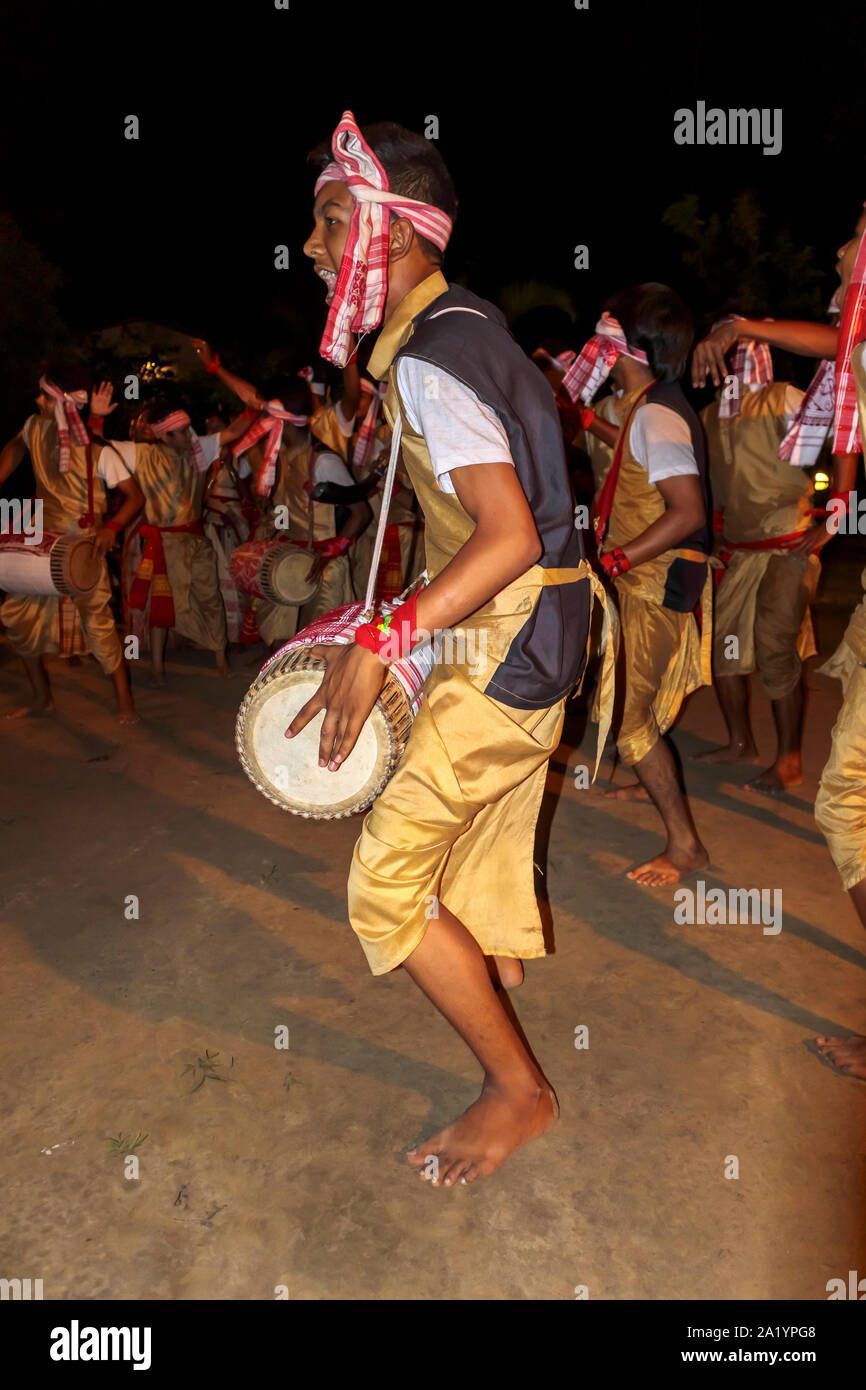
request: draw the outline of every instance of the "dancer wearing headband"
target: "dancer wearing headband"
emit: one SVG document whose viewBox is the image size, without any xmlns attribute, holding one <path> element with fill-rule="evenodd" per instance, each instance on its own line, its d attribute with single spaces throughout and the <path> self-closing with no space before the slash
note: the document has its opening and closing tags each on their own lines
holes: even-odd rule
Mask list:
<svg viewBox="0 0 866 1390">
<path fill-rule="evenodd" d="M 312 554 L 309 575 L 321 584 L 311 600 L 299 608 L 255 598 L 245 619 L 244 641 L 259 639 L 270 648 L 290 640 L 296 632 L 335 607 L 352 601 L 349 553 L 355 539 L 370 523 L 371 505 L 362 499 L 348 501 L 342 506 L 311 499 L 314 486 L 327 483 L 343 488 L 352 488 L 355 482 L 339 454 L 320 445 L 311 433 L 315 412 L 314 399 L 307 380 L 298 375 L 279 379 L 263 394 L 245 379 L 220 367 L 216 373 L 255 413 L 231 449 L 236 460 L 247 460 L 252 470 L 252 489 L 260 515 L 251 540 L 288 540 L 307 547 L 312 527 Z M 203 339 L 193 343 L 210 373 L 220 358 Z"/>
<path fill-rule="evenodd" d="M 490 1174 L 516 1146 L 545 1132 L 557 1119 L 556 1097 L 500 1005 L 490 971 L 506 983 L 519 983 L 522 960 L 546 954 L 533 877 L 533 842 L 549 757 L 559 742 L 566 698 L 583 672 L 589 628 L 590 584 L 580 536 L 574 529 L 561 432 L 551 391 L 492 305 L 447 282 L 439 269 L 457 208 L 453 184 L 434 144 L 391 123 L 361 131 L 346 112 L 316 185 L 313 231 L 304 248 L 329 290 L 330 308 L 321 354 L 340 365 L 353 350 L 353 337 L 382 327 L 368 369 L 386 384 L 385 417 L 402 435 L 402 457 L 424 514 L 429 585 L 384 623 L 371 623 L 330 663 L 319 691 L 289 727 L 291 738 L 323 709 L 319 760 L 338 775 L 385 680 L 385 662 L 438 628 L 446 632 L 401 764 L 364 821 L 349 877 L 349 916 L 375 975 L 403 966 L 474 1052 L 485 1072 L 481 1097 L 462 1117 L 406 1155 L 421 1174 L 447 1186 Z"/>
<path fill-rule="evenodd" d="M 144 631 L 150 642 L 154 685 L 165 685 L 165 650 L 170 629 L 198 646 L 214 652 L 218 672 L 228 676 L 226 616 L 219 584 L 216 552 L 204 532 L 201 515 L 208 472 L 224 446 L 241 435 L 250 422 L 242 416 L 219 433 L 199 437 L 192 429 L 188 412 L 165 401 L 156 401 L 142 409 L 135 433 L 151 437 L 116 445 L 145 498 L 144 518 L 139 529 L 145 547 L 128 594 L 129 609 L 144 614 Z"/>
<path fill-rule="evenodd" d="M 90 397 L 89 429 L 80 416 L 88 400 L 87 373 L 73 365 L 50 365 L 39 382 L 38 414 L 32 415 L 0 454 L 0 487 L 11 476 L 29 450 L 35 481 L 35 496 L 42 506 L 42 531 L 92 535 L 94 549 L 102 556 L 99 581 L 92 591 L 75 598 L 8 594 L 0 610 L 0 619 L 13 649 L 21 656 L 33 691 L 35 704 L 14 709 L 4 717 L 11 718 L 54 709 L 53 695 L 44 661 L 45 655 L 75 656 L 89 650 L 112 680 L 121 724 L 137 723 L 126 667 L 110 601 L 110 583 L 104 557 L 139 511 L 144 499 L 115 450 L 98 438 L 105 416 L 113 410 L 111 384 L 105 383 Z M 117 489 L 123 501 L 111 520 L 106 523 L 107 489 Z"/>
<path fill-rule="evenodd" d="M 729 353 L 728 369 L 715 401 L 700 413 L 707 437 L 711 484 L 724 566 L 715 600 L 713 662 L 716 693 L 730 734 L 726 745 L 694 756 L 694 760 L 714 762 L 758 761 L 749 715 L 748 675 L 755 670 L 772 705 L 778 741 L 775 762 L 748 786 L 773 796 L 802 783 L 801 749 L 803 704 L 802 661 L 816 653 L 809 607 L 821 568 L 818 557 L 802 548 L 803 535 L 811 528 L 811 477 L 804 469 L 815 461 L 818 453 L 798 448 L 794 459 L 779 456 L 801 410 L 805 394 L 791 383 L 775 382 L 769 346 L 741 337 Z M 713 327 L 737 322 L 738 315 Z"/>
<path fill-rule="evenodd" d="M 665 285 L 646 284 L 621 291 L 610 300 L 594 334 L 565 375 L 564 386 L 572 398 L 588 405 L 609 374 L 622 394 L 615 407 L 622 422 L 612 460 L 603 478 L 593 517 L 601 563 L 615 587 L 620 613 L 624 699 L 617 746 L 622 762 L 635 770 L 639 782 L 607 793 L 618 799 L 652 799 L 664 822 L 668 840 L 664 852 L 627 874 L 647 887 L 670 884 L 709 861 L 695 828 L 664 735 L 676 719 L 684 698 L 699 685 L 710 682 L 711 588 L 708 582 L 708 493 L 703 439 L 697 419 L 677 384 L 684 370 L 692 336 L 692 317 L 677 295 Z M 700 602 L 703 632 L 700 637 L 694 611 Z"/>
</svg>

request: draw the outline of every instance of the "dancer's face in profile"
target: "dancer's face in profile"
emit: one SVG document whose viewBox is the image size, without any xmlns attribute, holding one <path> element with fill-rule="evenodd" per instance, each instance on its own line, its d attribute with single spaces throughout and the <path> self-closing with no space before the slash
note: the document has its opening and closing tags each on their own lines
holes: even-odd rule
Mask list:
<svg viewBox="0 0 866 1390">
<path fill-rule="evenodd" d="M 866 207 L 864 207 L 858 220 L 853 237 L 838 249 L 836 268 L 840 278 L 840 302 L 844 301 L 844 297 L 852 274 L 859 243 L 866 227 Z"/>
<path fill-rule="evenodd" d="M 336 285 L 337 276 L 348 236 L 354 208 L 354 202 L 347 184 L 334 180 L 323 185 L 316 198 L 314 206 L 314 228 L 303 249 L 305 254 L 313 260 L 316 273 L 325 281 L 328 291 L 328 303 L 332 298 Z"/>
</svg>

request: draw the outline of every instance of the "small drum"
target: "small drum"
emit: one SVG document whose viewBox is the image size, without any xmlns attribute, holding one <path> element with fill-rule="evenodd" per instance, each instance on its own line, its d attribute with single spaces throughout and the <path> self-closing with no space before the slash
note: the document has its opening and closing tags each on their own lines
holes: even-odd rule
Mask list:
<svg viewBox="0 0 866 1390">
<path fill-rule="evenodd" d="M 320 586 L 320 581 L 309 582 L 306 578 L 316 552 L 300 547 L 290 542 L 276 539 L 251 540 L 235 549 L 230 558 L 230 565 L 235 584 L 244 592 L 280 605 L 300 606 L 312 598 Z"/>
<path fill-rule="evenodd" d="M 8 593 L 32 596 L 68 596 L 73 598 L 91 592 L 99 582 L 102 566 L 102 559 L 93 549 L 91 536 L 75 533 L 44 532 L 39 544 L 26 544 L 23 536 L 0 536 L 0 589 Z"/>
<path fill-rule="evenodd" d="M 315 646 L 346 645 L 363 621 L 364 604 L 359 602 L 337 608 L 303 630 L 267 662 L 241 704 L 236 725 L 236 744 L 242 766 L 259 791 L 278 806 L 306 818 L 335 819 L 365 811 L 383 789 L 398 764 L 423 697 L 422 687 L 434 663 L 434 650 L 427 642 L 410 655 L 390 665 L 384 687 L 346 762 L 334 773 L 318 766 L 318 749 L 324 711 L 318 715 L 291 741 L 284 734 L 299 710 L 317 692 L 327 663 L 309 649 Z M 393 612 L 401 600 L 381 604 L 381 613 Z"/>
</svg>

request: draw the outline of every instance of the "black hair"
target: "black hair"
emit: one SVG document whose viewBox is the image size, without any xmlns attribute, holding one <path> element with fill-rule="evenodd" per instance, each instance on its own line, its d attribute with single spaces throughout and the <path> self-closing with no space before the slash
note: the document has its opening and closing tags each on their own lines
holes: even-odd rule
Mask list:
<svg viewBox="0 0 866 1390">
<path fill-rule="evenodd" d="M 440 209 L 454 222 L 457 216 L 458 202 L 451 176 L 438 149 L 433 141 L 394 122 L 385 121 L 362 128 L 364 138 L 385 170 L 391 191 L 431 205 Z M 333 158 L 330 144 L 322 143 L 311 152 L 309 159 L 318 172 L 322 171 Z M 418 242 L 428 259 L 436 264 L 442 264 L 443 252 L 426 238 L 416 233 Z"/>
<path fill-rule="evenodd" d="M 694 335 L 693 316 L 678 294 L 668 286 L 653 281 L 620 290 L 608 299 L 603 308 L 618 320 L 629 344 L 645 351 L 651 371 L 659 381 L 668 383 L 678 381 L 683 376 Z"/>
<path fill-rule="evenodd" d="M 265 393 L 265 399 L 279 399 L 285 409 L 294 414 L 311 416 L 314 408 L 313 394 L 307 380 L 298 376 L 284 376 L 270 382 Z"/>
<path fill-rule="evenodd" d="M 54 359 L 46 362 L 38 374 L 66 393 L 78 390 L 90 391 L 92 384 L 91 371 L 83 363 L 70 359 Z"/>
</svg>

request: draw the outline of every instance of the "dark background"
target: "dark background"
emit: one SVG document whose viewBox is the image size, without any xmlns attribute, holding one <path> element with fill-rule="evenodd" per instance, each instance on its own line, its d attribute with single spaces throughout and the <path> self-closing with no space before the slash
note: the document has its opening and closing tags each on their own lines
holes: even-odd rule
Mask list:
<svg viewBox="0 0 866 1390">
<path fill-rule="evenodd" d="M 834 249 L 848 237 L 865 196 L 862 6 L 793 8 L 779 4 L 626 4 L 595 0 L 582 12 L 569 0 L 538 0 L 531 4 L 318 4 L 292 0 L 286 12 L 267 0 L 209 4 L 42 5 L 6 0 L 2 14 L 4 169 L 0 191 L 0 420 L 7 438 L 29 411 L 34 374 L 45 351 L 118 321 L 148 319 L 213 339 L 229 366 L 254 371 L 269 353 L 294 369 L 313 358 L 324 319 L 323 289 L 300 251 L 309 230 L 312 184 L 305 156 L 349 107 L 362 124 L 389 117 L 421 131 L 429 114 L 439 117 L 439 146 L 454 176 L 461 207 L 445 270 L 510 311 L 567 296 L 575 344 L 591 331 L 603 298 L 624 283 L 660 278 L 680 289 L 702 323 L 719 309 L 720 282 L 747 312 L 815 315 L 835 289 Z M 783 108 L 783 152 L 772 158 L 753 147 L 679 147 L 673 142 L 674 111 L 702 100 L 709 106 Z M 723 233 L 707 274 L 682 260 L 691 243 L 662 223 L 670 203 L 697 194 L 699 215 L 727 217 L 746 193 L 758 240 L 737 245 Z M 290 246 L 290 269 L 274 269 L 274 246 Z M 588 245 L 590 269 L 574 270 L 574 246 Z M 123 138 L 127 114 L 140 117 L 140 140 Z M 535 314 L 528 331 L 539 336 L 546 321 Z M 790 369 L 808 381 L 811 362 Z"/>
</svg>

